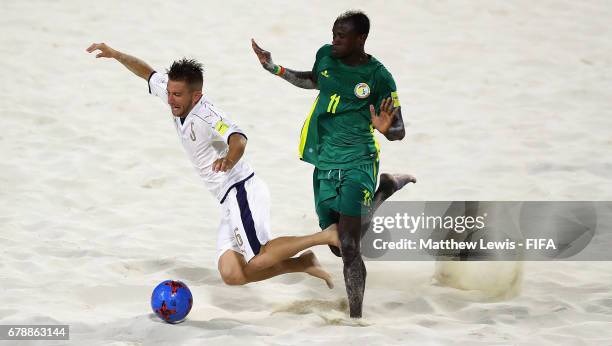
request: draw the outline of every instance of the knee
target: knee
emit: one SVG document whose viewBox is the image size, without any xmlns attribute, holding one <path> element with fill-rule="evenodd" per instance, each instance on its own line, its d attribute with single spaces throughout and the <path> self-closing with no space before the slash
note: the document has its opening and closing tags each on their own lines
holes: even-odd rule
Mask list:
<svg viewBox="0 0 612 346">
<path fill-rule="evenodd" d="M 226 268 L 220 268 L 220 272 L 223 282 L 227 285 L 234 286 L 239 285 L 243 285 L 247 283 L 246 277 L 240 268 L 233 268 L 230 267 Z"/>
<path fill-rule="evenodd" d="M 341 240 L 341 252 L 343 260 L 345 263 L 353 261 L 356 257 L 360 256 L 360 246 L 359 241 L 352 238 L 347 237 L 342 239 Z"/>
<path fill-rule="evenodd" d="M 251 259 L 246 266 L 248 268 L 249 272 L 256 272 L 261 271 L 273 265 L 271 264 L 273 263 L 267 263 L 269 262 L 267 256 L 264 256 L 260 254 Z"/>
</svg>

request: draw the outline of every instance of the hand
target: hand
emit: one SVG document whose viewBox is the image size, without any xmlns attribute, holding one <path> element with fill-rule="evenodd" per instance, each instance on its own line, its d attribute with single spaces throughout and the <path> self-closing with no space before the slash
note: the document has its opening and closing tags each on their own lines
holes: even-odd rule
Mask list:
<svg viewBox="0 0 612 346">
<path fill-rule="evenodd" d="M 96 50 L 100 50 L 100 53 L 96 54 L 96 58 L 104 57 L 105 58 L 114 58 L 116 54 L 116 51 L 109 46 L 104 43 L 94 43 L 85 50 L 90 53 Z"/>
<path fill-rule="evenodd" d="M 380 112 L 377 116 L 374 105 L 370 105 L 371 120 L 373 127 L 383 134 L 386 134 L 392 124 L 395 117 L 399 110 L 399 106 L 398 108 L 393 107 L 393 101 L 391 97 L 390 97 L 383 100 L 380 107 Z"/>
<path fill-rule="evenodd" d="M 263 67 L 265 69 L 270 72 L 274 71 L 275 64 L 273 62 L 271 57 L 271 53 L 265 50 L 258 46 L 254 40 L 255 39 L 251 39 L 252 48 L 255 53 L 257 56 L 259 61 Z"/>
<path fill-rule="evenodd" d="M 218 172 L 226 172 L 230 170 L 234 167 L 235 163 L 231 160 L 226 158 L 219 158 L 213 162 L 212 167 L 213 172 L 217 173 Z"/>
</svg>

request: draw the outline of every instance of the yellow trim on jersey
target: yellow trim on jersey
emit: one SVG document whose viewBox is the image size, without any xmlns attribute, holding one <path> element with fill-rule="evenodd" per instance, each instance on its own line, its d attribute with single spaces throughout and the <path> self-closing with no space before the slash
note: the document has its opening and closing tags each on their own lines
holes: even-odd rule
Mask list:
<svg viewBox="0 0 612 346">
<path fill-rule="evenodd" d="M 377 161 L 379 161 L 380 153 L 380 144 L 375 135 L 375 133 L 374 128 L 372 124 L 370 124 L 370 131 L 372 135 L 377 153 L 376 160 Z M 374 175 L 376 176 L 376 171 Z"/>
<path fill-rule="evenodd" d="M 299 154 L 299 158 L 302 159 L 308 133 L 309 128 L 309 124 L 314 111 L 319 99 L 319 96 L 317 96 L 311 109 L 304 123 L 302 128 L 300 137 Z"/>
<path fill-rule="evenodd" d="M 229 128 L 229 126 L 221 120 L 220 120 L 214 125 L 215 130 L 219 132 L 222 137 Z"/>
<path fill-rule="evenodd" d="M 400 105 L 399 99 L 396 91 L 392 91 L 394 92 L 391 92 L 391 96 L 393 101 L 393 107 L 399 107 Z"/>
</svg>

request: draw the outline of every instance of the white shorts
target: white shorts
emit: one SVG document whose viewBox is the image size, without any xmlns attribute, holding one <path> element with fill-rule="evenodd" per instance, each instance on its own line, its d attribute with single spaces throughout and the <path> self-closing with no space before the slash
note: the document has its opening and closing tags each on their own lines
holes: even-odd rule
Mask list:
<svg viewBox="0 0 612 346">
<path fill-rule="evenodd" d="M 218 232 L 217 247 L 218 251 L 215 264 L 218 268 L 218 260 L 227 250 L 232 250 L 243 255 L 247 263 L 256 255 L 259 254 L 261 246 L 265 244 L 271 239 L 270 224 L 270 195 L 266 183 L 254 175 L 236 184 L 229 189 L 221 204 L 222 217 Z"/>
</svg>

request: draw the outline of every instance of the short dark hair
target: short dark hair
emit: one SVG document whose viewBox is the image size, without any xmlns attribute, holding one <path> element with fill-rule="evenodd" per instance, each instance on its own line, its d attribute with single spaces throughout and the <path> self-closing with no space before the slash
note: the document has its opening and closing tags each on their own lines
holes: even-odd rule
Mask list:
<svg viewBox="0 0 612 346">
<path fill-rule="evenodd" d="M 186 82 L 189 87 L 193 90 L 201 90 L 203 85 L 203 68 L 202 64 L 193 59 L 184 58 L 173 62 L 171 66 L 167 71 L 168 76 L 169 80 L 178 81 L 182 81 Z"/>
<path fill-rule="evenodd" d="M 369 35 L 370 23 L 369 19 L 366 14 L 361 11 L 357 10 L 351 10 L 345 12 L 339 16 L 337 18 L 334 23 L 335 24 L 339 22 L 350 21 L 354 29 L 357 34 L 365 34 L 367 37 L 368 33 Z"/>
</svg>

